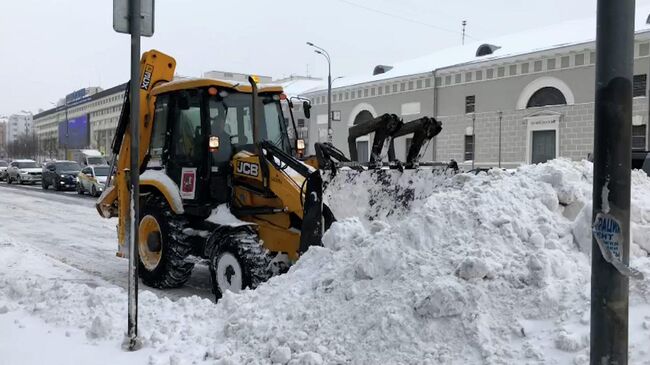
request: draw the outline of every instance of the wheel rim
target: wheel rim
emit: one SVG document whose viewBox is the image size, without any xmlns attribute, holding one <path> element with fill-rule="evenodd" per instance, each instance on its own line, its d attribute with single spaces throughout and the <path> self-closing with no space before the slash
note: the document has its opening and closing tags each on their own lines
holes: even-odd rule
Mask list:
<svg viewBox="0 0 650 365">
<path fill-rule="evenodd" d="M 240 292 L 243 288 L 243 275 L 241 265 L 235 256 L 228 252 L 220 254 L 215 265 L 216 269 L 216 276 L 218 285 L 221 292 L 230 291 L 236 293 Z"/>
<path fill-rule="evenodd" d="M 161 260 L 163 247 L 162 242 L 162 236 L 160 226 L 154 216 L 147 215 L 141 219 L 139 227 L 139 244 L 138 244 L 140 260 L 145 268 L 150 271 L 153 271 L 159 264 Z"/>
</svg>

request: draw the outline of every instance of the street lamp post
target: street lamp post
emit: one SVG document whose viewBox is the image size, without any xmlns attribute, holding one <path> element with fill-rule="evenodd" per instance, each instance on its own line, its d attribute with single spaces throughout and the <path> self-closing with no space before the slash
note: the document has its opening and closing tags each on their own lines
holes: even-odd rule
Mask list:
<svg viewBox="0 0 650 365">
<path fill-rule="evenodd" d="M 331 98 L 332 79 L 331 76 L 331 59 L 329 54 L 327 51 L 311 42 L 307 42 L 306 44 L 311 47 L 315 48 L 315 53 L 322 55 L 325 57 L 328 63 L 328 103 L 327 101 L 328 109 L 327 125 L 328 127 L 328 142 L 332 144 L 332 121 Z"/>
</svg>

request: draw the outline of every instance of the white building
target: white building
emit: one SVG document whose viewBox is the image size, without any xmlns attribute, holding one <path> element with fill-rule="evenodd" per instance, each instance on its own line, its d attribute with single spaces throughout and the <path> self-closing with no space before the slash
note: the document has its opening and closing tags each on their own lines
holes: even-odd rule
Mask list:
<svg viewBox="0 0 650 365">
<path fill-rule="evenodd" d="M 70 94 L 56 107 L 34 115 L 34 122 L 39 143 L 40 154 L 45 157 L 52 158 L 65 158 L 64 153 L 66 147 L 63 142 L 59 140 L 59 124 L 85 116 L 88 125 L 87 134 L 80 139 L 70 142 L 83 148 L 97 149 L 110 156 L 110 147 L 121 111 L 126 85 L 126 83 L 104 90 L 94 87 L 86 88 Z"/>
<path fill-rule="evenodd" d="M 32 114 L 26 113 L 22 113 L 20 114 L 14 114 L 10 115 L 7 122 L 6 139 L 6 143 L 8 144 L 15 141 L 19 137 L 22 135 L 31 135 L 33 132 L 33 118 Z"/>
</svg>

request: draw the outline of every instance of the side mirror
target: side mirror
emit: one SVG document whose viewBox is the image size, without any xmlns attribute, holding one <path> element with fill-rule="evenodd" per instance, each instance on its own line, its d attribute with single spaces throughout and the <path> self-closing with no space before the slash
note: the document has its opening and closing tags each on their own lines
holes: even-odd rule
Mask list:
<svg viewBox="0 0 650 365">
<path fill-rule="evenodd" d="M 303 104 L 303 110 L 304 114 L 307 119 L 310 119 L 310 113 L 311 105 L 308 101 L 304 101 Z"/>
</svg>

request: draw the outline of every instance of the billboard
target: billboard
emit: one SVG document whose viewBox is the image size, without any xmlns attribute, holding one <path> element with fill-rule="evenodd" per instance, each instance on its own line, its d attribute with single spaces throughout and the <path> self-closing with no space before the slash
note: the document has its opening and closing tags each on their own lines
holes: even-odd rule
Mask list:
<svg viewBox="0 0 650 365">
<path fill-rule="evenodd" d="M 87 115 L 84 115 L 65 122 L 60 122 L 58 126 L 59 146 L 74 149 L 86 148 L 90 143 L 90 129 Z"/>
</svg>

